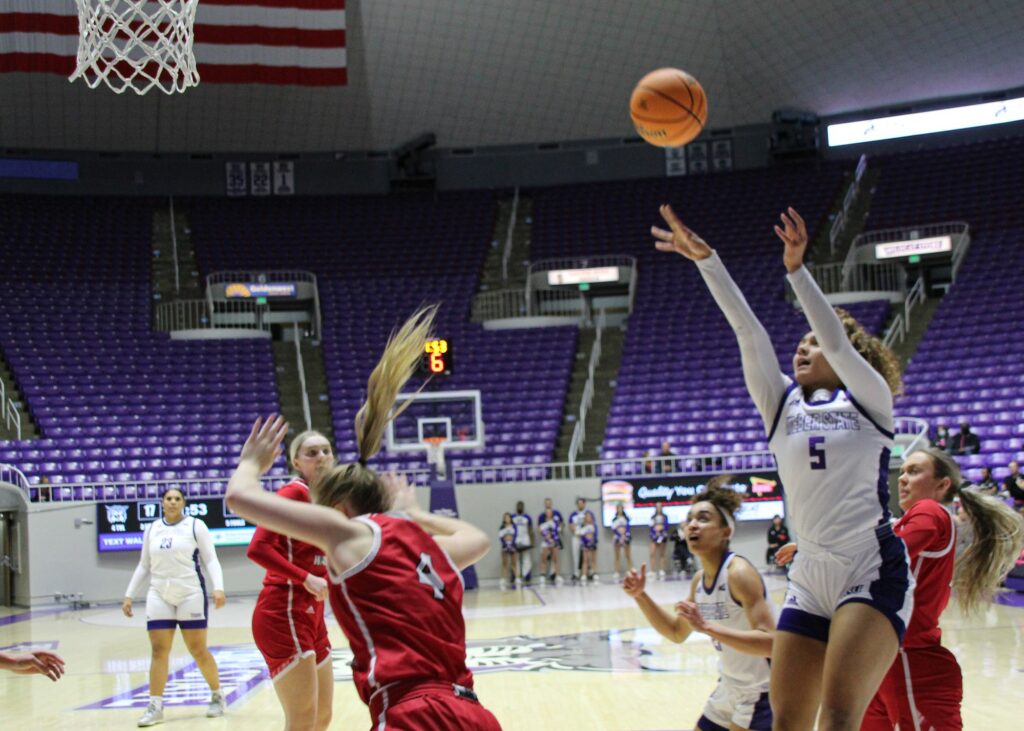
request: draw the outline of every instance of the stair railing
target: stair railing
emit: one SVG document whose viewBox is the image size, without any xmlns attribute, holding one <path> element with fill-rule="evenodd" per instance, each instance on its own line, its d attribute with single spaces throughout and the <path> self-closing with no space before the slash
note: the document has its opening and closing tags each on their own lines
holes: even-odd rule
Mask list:
<svg viewBox="0 0 1024 731">
<path fill-rule="evenodd" d="M 301 332 L 297 324 L 294 329 L 294 336 L 293 341 L 295 345 L 296 361 L 296 366 L 301 388 L 302 398 L 303 415 L 306 425 L 307 430 L 312 430 L 312 424 L 310 404 L 308 394 L 307 381 L 304 366 L 304 362 L 301 350 Z"/>
<path fill-rule="evenodd" d="M 573 465 L 585 441 L 586 420 L 594 398 L 596 369 L 600 361 L 602 350 L 602 334 L 606 324 L 605 310 L 600 310 L 595 323 L 595 340 L 591 350 L 588 366 L 588 377 L 581 398 L 578 416 L 573 432 L 568 457 L 569 464 Z"/>
<path fill-rule="evenodd" d="M 17 440 L 21 440 L 22 436 L 22 427 L 20 410 L 14 400 L 8 397 L 6 393 L 6 385 L 2 379 L 0 379 L 0 417 L 4 419 L 5 428 L 14 430 Z"/>
<path fill-rule="evenodd" d="M 508 280 L 508 265 L 511 257 L 513 246 L 514 232 L 517 221 L 517 217 L 519 202 L 519 188 L 517 187 L 515 191 L 506 234 L 502 259 L 502 276 L 503 282 Z"/>
</svg>

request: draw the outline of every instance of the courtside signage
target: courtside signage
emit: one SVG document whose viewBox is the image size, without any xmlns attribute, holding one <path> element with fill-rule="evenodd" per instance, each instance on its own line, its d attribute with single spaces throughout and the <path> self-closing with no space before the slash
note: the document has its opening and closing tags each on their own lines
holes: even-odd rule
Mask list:
<svg viewBox="0 0 1024 731">
<path fill-rule="evenodd" d="M 950 235 L 890 242 L 875 245 L 875 258 L 879 260 L 886 259 L 904 258 L 917 255 L 923 255 L 947 252 L 952 251 L 952 239 Z"/>
<path fill-rule="evenodd" d="M 662 504 L 664 512 L 673 526 L 685 521 L 694 498 L 704 490 L 711 475 L 680 475 L 608 480 L 602 483 L 602 522 L 605 527 L 610 527 L 615 515 L 617 504 L 622 503 L 632 526 L 650 525 L 657 504 Z M 783 489 L 778 472 L 737 473 L 726 486 L 744 495 L 744 503 L 736 517 L 740 521 L 771 520 L 774 515 L 784 515 Z"/>
</svg>

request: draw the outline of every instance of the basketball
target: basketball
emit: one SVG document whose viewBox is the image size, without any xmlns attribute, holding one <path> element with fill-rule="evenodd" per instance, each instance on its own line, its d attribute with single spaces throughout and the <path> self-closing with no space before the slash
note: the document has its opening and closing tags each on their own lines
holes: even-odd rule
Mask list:
<svg viewBox="0 0 1024 731">
<path fill-rule="evenodd" d="M 637 84 L 632 93 L 630 101 L 630 113 L 637 133 L 647 142 L 660 147 L 674 147 L 684 145 L 696 138 L 703 129 L 707 118 L 707 100 L 703 87 L 695 78 L 686 72 L 675 68 L 661 68 L 648 73 Z"/>
</svg>

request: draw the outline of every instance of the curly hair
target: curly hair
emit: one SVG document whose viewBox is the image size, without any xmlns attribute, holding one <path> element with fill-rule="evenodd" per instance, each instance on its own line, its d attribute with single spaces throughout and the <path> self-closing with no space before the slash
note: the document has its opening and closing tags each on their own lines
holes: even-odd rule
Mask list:
<svg viewBox="0 0 1024 731">
<path fill-rule="evenodd" d="M 868 333 L 858 321 L 847 311 L 840 307 L 835 307 L 835 311 L 841 322 L 851 343 L 857 352 L 878 372 L 882 375 L 894 397 L 903 393 L 902 370 L 899 361 L 891 349 L 884 345 L 880 339 Z"/>
<path fill-rule="evenodd" d="M 741 506 L 743 501 L 742 495 L 734 490 L 726 486 L 734 480 L 733 475 L 717 475 L 709 480 L 704 490 L 694 498 L 693 504 L 705 501 L 710 502 L 717 508 L 729 515 L 734 516 Z"/>
</svg>

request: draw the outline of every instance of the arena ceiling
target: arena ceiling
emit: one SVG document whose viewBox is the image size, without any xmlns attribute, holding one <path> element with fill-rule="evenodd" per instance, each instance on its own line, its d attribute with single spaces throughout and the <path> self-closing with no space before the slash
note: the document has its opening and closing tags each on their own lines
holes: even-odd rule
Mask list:
<svg viewBox="0 0 1024 731">
<path fill-rule="evenodd" d="M 362 0 L 348 0 L 346 11 L 348 86 L 339 88 L 206 84 L 174 98 L 153 92 L 143 98 L 90 89 L 56 75 L 17 73 L 0 74 L 0 147 L 38 149 L 125 150 L 152 152 L 272 151 L 288 152 L 387 149 L 424 131 L 434 131 L 441 146 L 468 146 L 632 136 L 626 101 L 636 80 L 653 67 L 674 66 L 688 70 L 704 84 L 710 98 L 710 128 L 767 122 L 773 110 L 784 107 L 810 110 L 821 115 L 1010 88 L 1024 84 L 1024 3 L 1017 0 L 845 0 Z"/>
</svg>

